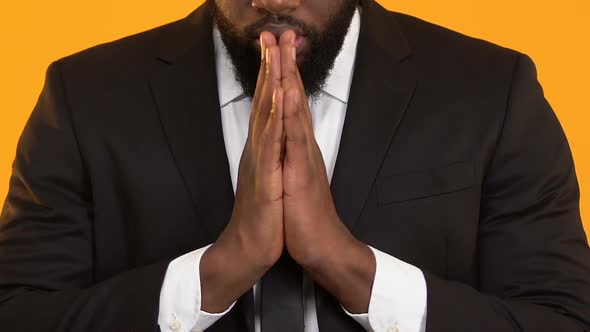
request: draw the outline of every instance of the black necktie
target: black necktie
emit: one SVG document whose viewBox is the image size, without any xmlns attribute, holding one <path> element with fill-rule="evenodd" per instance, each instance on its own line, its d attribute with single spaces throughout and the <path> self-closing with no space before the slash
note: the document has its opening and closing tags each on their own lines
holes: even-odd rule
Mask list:
<svg viewBox="0 0 590 332">
<path fill-rule="evenodd" d="M 260 286 L 261 328 L 261 332 L 304 332 L 303 302 L 303 275 L 302 270 L 298 264 L 293 260 L 285 250 L 280 258 L 277 262 L 262 278 Z"/>
</svg>

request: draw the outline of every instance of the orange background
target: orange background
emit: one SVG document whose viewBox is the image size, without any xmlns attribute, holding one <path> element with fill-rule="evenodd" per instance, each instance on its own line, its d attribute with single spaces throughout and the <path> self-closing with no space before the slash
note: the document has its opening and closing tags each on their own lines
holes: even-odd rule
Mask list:
<svg viewBox="0 0 590 332">
<path fill-rule="evenodd" d="M 556 111 L 568 137 L 573 152 L 582 193 L 581 205 L 587 233 L 590 233 L 590 86 L 590 45 L 590 1 L 586 0 L 506 0 L 484 1 L 462 0 L 380 0 L 382 4 L 393 10 L 409 13 L 435 23 L 527 53 L 535 60 L 546 95 Z M 0 62 L 2 66 L 0 79 L 0 204 L 6 196 L 11 165 L 19 135 L 41 89 L 46 68 L 51 61 L 91 46 L 154 27 L 183 17 L 200 4 L 200 0 L 54 0 L 50 1 L 6 1 L 0 14 Z"/>
</svg>

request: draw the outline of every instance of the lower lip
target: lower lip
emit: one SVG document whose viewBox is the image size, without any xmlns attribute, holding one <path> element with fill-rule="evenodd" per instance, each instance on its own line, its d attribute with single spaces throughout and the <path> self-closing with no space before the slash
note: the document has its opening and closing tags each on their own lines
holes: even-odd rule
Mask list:
<svg viewBox="0 0 590 332">
<path fill-rule="evenodd" d="M 295 44 L 296 49 L 299 49 L 304 42 L 306 38 L 303 36 L 299 35 L 296 37 Z"/>
</svg>

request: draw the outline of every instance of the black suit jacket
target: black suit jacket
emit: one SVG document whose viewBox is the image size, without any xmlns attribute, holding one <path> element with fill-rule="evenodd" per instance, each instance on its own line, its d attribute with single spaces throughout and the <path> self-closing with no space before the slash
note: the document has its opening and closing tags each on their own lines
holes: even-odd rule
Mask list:
<svg viewBox="0 0 590 332">
<path fill-rule="evenodd" d="M 536 79 L 534 63 L 526 56 L 398 13 L 388 12 L 371 0 L 364 0 L 358 55 L 346 119 L 331 188 L 340 217 L 359 240 L 424 270 L 428 290 L 426 331 L 588 331 L 590 327 L 590 252 L 579 215 L 579 191 L 570 150 L 565 136 Z M 17 331 L 156 331 L 160 288 L 168 263 L 177 256 L 214 242 L 230 218 L 234 198 L 223 140 L 212 44 L 212 21 L 206 4 L 183 20 L 64 58 L 49 66 L 45 87 L 21 137 L 0 225 L 0 329 Z M 320 331 L 363 331 L 344 313 L 334 298 L 319 287 L 316 296 Z M 252 331 L 252 293 L 247 293 L 231 312 L 211 327 L 210 331 Z"/>
</svg>

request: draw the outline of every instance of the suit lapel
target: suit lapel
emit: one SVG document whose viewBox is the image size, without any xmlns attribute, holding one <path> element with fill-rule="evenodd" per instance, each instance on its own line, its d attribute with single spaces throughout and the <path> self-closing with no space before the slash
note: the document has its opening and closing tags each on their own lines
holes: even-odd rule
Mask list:
<svg viewBox="0 0 590 332">
<path fill-rule="evenodd" d="M 194 204 L 195 210 L 205 231 L 207 243 L 213 243 L 224 229 L 229 221 L 233 209 L 234 197 L 222 128 L 212 35 L 212 19 L 207 2 L 181 22 L 173 35 L 177 36 L 176 40 L 165 41 L 158 59 L 164 68 L 153 76 L 150 83 L 164 132 L 167 138 L 172 155 Z M 249 331 L 254 332 L 254 310 L 253 291 L 248 291 L 238 301 Z"/>
<path fill-rule="evenodd" d="M 206 230 L 209 243 L 214 242 L 225 227 L 231 215 L 234 197 L 223 136 L 216 78 L 211 19 L 205 4 L 183 23 L 184 30 L 178 31 L 178 39 L 186 39 L 188 46 L 179 41 L 169 54 L 160 57 L 160 61 L 164 62 L 164 68 L 152 78 L 151 85 L 163 128 L 167 138 L 172 155 L 183 178 L 200 220 Z M 178 56 L 173 52 L 183 51 L 183 47 L 189 48 L 182 54 Z"/>
<path fill-rule="evenodd" d="M 408 61 L 404 62 L 410 54 L 409 47 L 399 27 L 388 12 L 372 0 L 361 1 L 363 12 L 355 68 L 347 112 L 331 186 L 336 207 L 343 222 L 352 230 L 360 214 L 384 157 L 412 96 L 416 83 L 414 73 Z"/>
<path fill-rule="evenodd" d="M 362 12 L 361 26 L 355 68 L 347 112 L 331 186 L 332 193 L 339 216 L 349 229 L 353 230 L 390 145 L 412 97 L 416 86 L 416 78 L 410 60 L 410 49 L 400 27 L 392 15 L 372 0 L 361 0 Z M 363 329 L 346 315 L 335 298 L 320 287 L 316 287 L 316 305 L 320 331 L 359 331 Z"/>
</svg>

